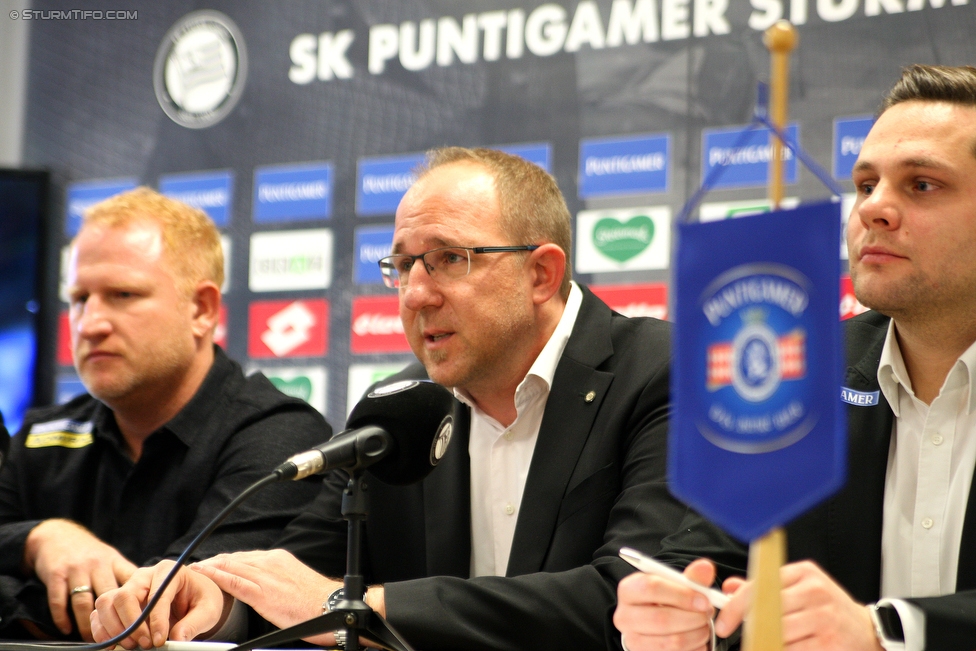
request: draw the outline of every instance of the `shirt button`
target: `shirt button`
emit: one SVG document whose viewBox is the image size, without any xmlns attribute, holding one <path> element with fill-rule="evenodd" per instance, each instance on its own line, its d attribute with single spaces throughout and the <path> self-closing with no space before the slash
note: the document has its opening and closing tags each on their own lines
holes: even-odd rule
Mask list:
<svg viewBox="0 0 976 651">
<path fill-rule="evenodd" d="M 932 437 L 932 442 L 935 446 L 939 446 L 940 445 L 944 442 L 944 437 L 941 435 L 937 434 Z"/>
<path fill-rule="evenodd" d="M 504 510 L 507 515 L 513 515 L 515 511 L 515 507 L 510 503 L 509 503 L 505 506 Z"/>
<path fill-rule="evenodd" d="M 922 519 L 921 524 L 923 528 L 928 529 L 932 528 L 932 527 L 934 523 L 932 518 L 931 518 L 925 517 L 927 518 Z"/>
<path fill-rule="evenodd" d="M 510 441 L 512 440 L 514 436 L 513 432 L 510 430 L 504 433 L 503 436 L 505 439 Z"/>
</svg>

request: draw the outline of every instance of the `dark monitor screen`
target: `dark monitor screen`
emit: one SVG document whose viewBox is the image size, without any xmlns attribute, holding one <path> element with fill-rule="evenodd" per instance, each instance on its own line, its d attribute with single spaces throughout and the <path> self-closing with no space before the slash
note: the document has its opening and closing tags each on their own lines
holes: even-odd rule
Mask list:
<svg viewBox="0 0 976 651">
<path fill-rule="evenodd" d="M 47 202 L 49 176 L 47 172 L 0 169 L 0 409 L 10 433 L 18 431 L 27 407 L 51 401 L 51 377 L 50 362 L 42 351 L 49 342 L 43 341 L 43 312 L 46 270 L 49 249 L 46 245 L 49 229 Z"/>
</svg>

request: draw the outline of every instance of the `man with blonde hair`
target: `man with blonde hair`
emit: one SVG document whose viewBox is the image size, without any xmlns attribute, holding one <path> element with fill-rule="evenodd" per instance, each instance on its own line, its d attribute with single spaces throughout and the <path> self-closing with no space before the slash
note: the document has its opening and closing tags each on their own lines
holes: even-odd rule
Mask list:
<svg viewBox="0 0 976 651">
<path fill-rule="evenodd" d="M 325 441 L 332 432 L 322 416 L 302 401 L 286 397 L 259 373 L 248 378 L 213 342 L 219 314 L 224 270 L 219 231 L 204 213 L 147 188 L 139 188 L 92 206 L 71 246 L 67 277 L 72 350 L 75 367 L 88 392 L 64 405 L 30 411 L 0 472 L 0 620 L 5 638 L 25 632 L 37 636 L 77 635 L 91 641 L 89 618 L 96 596 L 122 584 L 138 566 L 175 556 L 231 499 L 290 455 Z M 315 484 L 270 487 L 237 510 L 199 549 L 195 558 L 271 544 L 281 528 L 315 495 Z"/>
</svg>

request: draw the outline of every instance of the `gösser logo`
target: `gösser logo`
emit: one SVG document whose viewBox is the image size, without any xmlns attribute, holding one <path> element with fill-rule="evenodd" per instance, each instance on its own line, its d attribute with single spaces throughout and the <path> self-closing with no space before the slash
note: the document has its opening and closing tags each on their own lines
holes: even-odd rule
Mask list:
<svg viewBox="0 0 976 651">
<path fill-rule="evenodd" d="M 227 16 L 216 11 L 204 10 L 187 14 L 168 31 L 157 52 L 153 73 L 154 89 L 160 106 L 171 119 L 184 127 L 196 129 L 212 126 L 226 117 L 240 99 L 247 77 L 247 55 L 241 32 Z"/>
<path fill-rule="evenodd" d="M 638 255 L 649 247 L 654 236 L 654 224 L 651 218 L 645 215 L 637 215 L 624 223 L 613 217 L 604 217 L 597 222 L 593 232 L 593 241 L 596 248 L 604 255 L 622 263 Z"/>
<path fill-rule="evenodd" d="M 739 453 L 761 453 L 784 448 L 803 438 L 813 427 L 819 417 L 810 411 L 806 374 L 806 336 L 809 326 L 807 315 L 809 280 L 795 269 L 780 264 L 748 264 L 731 269 L 714 280 L 702 293 L 701 306 L 710 327 L 707 332 L 705 387 L 711 397 L 706 419 L 698 420 L 698 429 L 704 437 L 720 448 Z"/>
</svg>

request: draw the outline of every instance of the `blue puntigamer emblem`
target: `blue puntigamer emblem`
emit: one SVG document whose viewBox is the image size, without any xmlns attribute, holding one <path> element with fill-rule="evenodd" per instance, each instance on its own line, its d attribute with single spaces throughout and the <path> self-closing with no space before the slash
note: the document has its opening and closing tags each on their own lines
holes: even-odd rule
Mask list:
<svg viewBox="0 0 976 651">
<path fill-rule="evenodd" d="M 844 406 L 838 398 L 843 369 L 838 315 L 840 266 L 836 251 L 840 220 L 838 204 L 826 203 L 733 220 L 680 225 L 675 268 L 674 316 L 675 322 L 672 391 L 673 406 L 669 437 L 669 486 L 676 495 L 741 540 L 752 540 L 798 515 L 836 489 L 843 481 L 845 462 Z"/>
<path fill-rule="evenodd" d="M 702 435 L 718 447 L 739 453 L 754 453 L 775 450 L 792 444 L 809 432 L 818 418 L 811 410 L 803 381 L 806 376 L 806 334 L 809 328 L 805 314 L 809 304 L 809 280 L 793 268 L 778 264 L 760 263 L 737 266 L 718 277 L 702 293 L 700 305 L 708 324 L 706 328 L 705 367 L 702 372 L 708 403 L 706 418 L 698 418 L 697 426 Z"/>
</svg>

